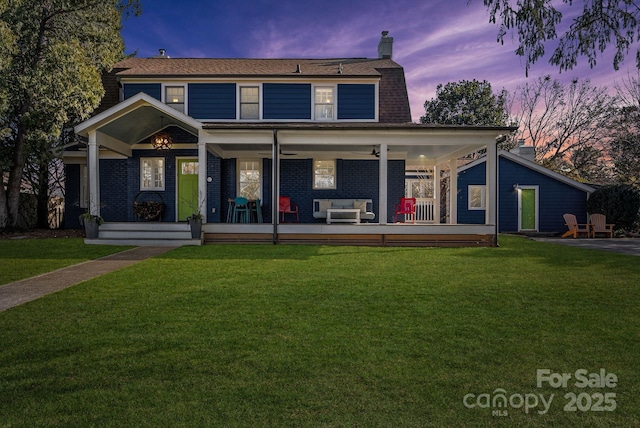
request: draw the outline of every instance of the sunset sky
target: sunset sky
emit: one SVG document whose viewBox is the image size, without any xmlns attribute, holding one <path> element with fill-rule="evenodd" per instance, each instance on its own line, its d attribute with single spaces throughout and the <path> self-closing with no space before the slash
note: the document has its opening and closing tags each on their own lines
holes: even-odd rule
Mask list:
<svg viewBox="0 0 640 428">
<path fill-rule="evenodd" d="M 392 0 L 326 0 L 321 2 L 304 0 L 258 0 L 210 1 L 142 0 L 143 12 L 141 16 L 124 21 L 123 35 L 128 55 L 137 51 L 139 57 L 155 56 L 160 48 L 165 48 L 170 57 L 269 58 L 316 58 L 377 57 L 377 45 L 382 31 L 386 29 L 394 40 L 393 59 L 405 68 L 413 121 L 417 122 L 424 111 L 423 105 L 426 100 L 434 98 L 437 84 L 473 79 L 490 81 L 495 93 L 503 88 L 511 92 L 526 82 L 524 63 L 513 53 L 518 45 L 507 36 L 503 45 L 497 42 L 498 26 L 489 23 L 489 16 L 481 0 Z M 561 74 L 548 63 L 548 57 L 533 65 L 529 73 L 529 80 L 548 74 L 566 81 L 575 78 L 589 78 L 594 85 L 611 87 L 635 69 L 635 50 L 630 53 L 619 71 L 613 70 L 611 49 L 604 57 L 600 57 L 596 68 L 590 69 L 583 57 L 576 69 Z M 574 2 L 575 6 L 565 14 L 582 9 L 582 2 Z"/>
</svg>

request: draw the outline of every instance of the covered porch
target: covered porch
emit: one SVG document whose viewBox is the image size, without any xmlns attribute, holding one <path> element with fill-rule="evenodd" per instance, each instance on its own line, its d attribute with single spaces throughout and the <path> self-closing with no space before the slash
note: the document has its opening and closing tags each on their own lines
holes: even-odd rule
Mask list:
<svg viewBox="0 0 640 428">
<path fill-rule="evenodd" d="M 86 140 L 86 151 L 75 155 L 86 162 L 88 175 L 88 212 L 101 216 L 105 192 L 109 192 L 108 183 L 101 183 L 101 161 L 108 159 L 131 160 L 137 151 L 150 151 L 148 138 L 163 127 L 172 126 L 187 132 L 193 138 L 190 142 L 174 141 L 173 149 L 153 156 L 160 156 L 174 150 L 197 161 L 197 206 L 203 217 L 202 243 L 243 242 L 342 244 L 361 245 L 477 245 L 490 246 L 496 244 L 497 219 L 497 138 L 511 130 L 503 127 L 469 127 L 429 126 L 412 124 L 342 123 L 201 123 L 144 94 L 139 94 L 77 126 L 75 132 Z M 466 225 L 457 223 L 457 170 L 460 158 L 485 149 L 487 161 L 485 225 Z M 238 172 L 234 165 L 241 159 L 256 160 L 260 166 L 260 206 L 264 223 L 227 223 L 228 200 L 239 193 Z M 420 200 L 421 213 L 415 223 L 394 223 L 394 206 L 404 194 L 406 167 L 419 164 L 432 175 L 434 196 Z M 311 217 L 313 199 L 324 198 L 363 198 L 372 200 L 375 218 L 367 222 L 328 224 L 325 220 Z M 153 234 L 155 224 L 160 237 L 163 233 L 161 225 L 168 223 L 188 229 L 185 219 L 179 217 L 177 189 L 175 183 L 165 188 L 165 198 L 175 204 L 173 211 L 158 222 L 144 223 L 146 237 Z M 317 189 L 313 188 L 313 161 L 334 159 L 337 170 L 335 189 Z M 277 202 L 282 194 L 288 196 L 304 211 L 298 223 L 282 223 Z M 105 215 L 106 226 L 132 222 L 128 236 L 133 237 L 136 221 L 112 220 Z M 441 195 L 442 170 L 449 176 L 449 196 Z M 129 181 L 135 188 L 137 178 L 129 176 Z M 100 243 L 108 233 L 101 233 Z M 441 215 L 441 206 L 447 207 Z M 447 204 L 441 204 L 446 196 Z"/>
</svg>

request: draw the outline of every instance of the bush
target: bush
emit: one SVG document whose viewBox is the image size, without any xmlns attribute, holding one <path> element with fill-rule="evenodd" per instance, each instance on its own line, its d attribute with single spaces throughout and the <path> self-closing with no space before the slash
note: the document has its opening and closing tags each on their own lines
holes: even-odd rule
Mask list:
<svg viewBox="0 0 640 428">
<path fill-rule="evenodd" d="M 632 186 L 624 184 L 619 185 L 607 186 L 595 191 L 591 194 L 587 202 L 587 210 L 589 214 L 598 213 L 606 214 L 607 219 L 607 223 L 613 223 L 615 229 L 631 230 L 636 229 L 640 226 L 640 191 Z"/>
</svg>

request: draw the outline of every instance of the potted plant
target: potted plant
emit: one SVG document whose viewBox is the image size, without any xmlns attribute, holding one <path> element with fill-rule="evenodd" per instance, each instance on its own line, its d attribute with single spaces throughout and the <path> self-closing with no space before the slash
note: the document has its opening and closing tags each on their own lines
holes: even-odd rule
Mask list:
<svg viewBox="0 0 640 428">
<path fill-rule="evenodd" d="M 103 218 L 97 215 L 91 214 L 88 212 L 84 212 L 86 213 L 81 214 L 79 218 L 81 224 L 84 225 L 85 231 L 85 237 L 88 239 L 97 239 L 99 232 L 99 226 L 104 222 Z"/>
<path fill-rule="evenodd" d="M 196 212 L 187 218 L 187 221 L 190 226 L 191 234 L 192 239 L 201 239 L 202 223 L 202 215 L 200 212 Z"/>
</svg>

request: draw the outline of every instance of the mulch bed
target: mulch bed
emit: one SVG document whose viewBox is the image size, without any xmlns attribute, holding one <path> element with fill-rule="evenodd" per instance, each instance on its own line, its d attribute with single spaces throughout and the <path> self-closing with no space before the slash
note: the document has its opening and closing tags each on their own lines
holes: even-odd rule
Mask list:
<svg viewBox="0 0 640 428">
<path fill-rule="evenodd" d="M 8 232 L 4 231 L 0 231 L 0 239 L 32 239 L 55 238 L 80 238 L 84 237 L 84 230 L 80 229 L 57 229 L 53 230 L 47 229 L 34 229 L 36 230 L 16 231 Z"/>
</svg>

